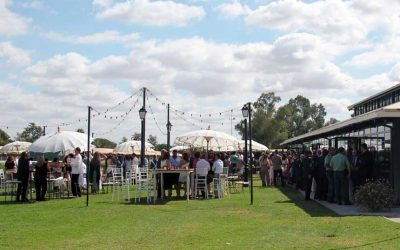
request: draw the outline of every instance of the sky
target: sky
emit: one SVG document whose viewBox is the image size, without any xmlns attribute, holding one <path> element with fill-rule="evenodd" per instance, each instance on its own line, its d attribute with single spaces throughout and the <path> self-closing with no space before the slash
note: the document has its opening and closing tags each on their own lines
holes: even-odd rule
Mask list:
<svg viewBox="0 0 400 250">
<path fill-rule="evenodd" d="M 331 116 L 341 120 L 349 118 L 348 105 L 400 82 L 400 0 L 328 0 L 324 1 L 268 0 L 169 0 L 165 1 L 135 0 L 67 0 L 63 1 L 27 0 L 0 0 L 0 127 L 13 138 L 30 122 L 46 127 L 46 131 L 87 129 L 88 106 L 93 107 L 91 126 L 94 137 L 101 137 L 120 142 L 123 136 L 129 137 L 140 130 L 139 110 L 142 104 L 141 88 L 146 87 L 146 134 L 157 135 L 159 143 L 166 142 L 167 102 L 171 107 L 172 138 L 189 131 L 209 128 L 238 136 L 232 127 L 242 118 L 240 110 L 244 103 L 256 100 L 262 92 L 274 92 L 282 98 L 281 105 L 300 94 L 308 98 L 314 103 L 321 103 L 326 107 L 328 120 Z"/>
</svg>

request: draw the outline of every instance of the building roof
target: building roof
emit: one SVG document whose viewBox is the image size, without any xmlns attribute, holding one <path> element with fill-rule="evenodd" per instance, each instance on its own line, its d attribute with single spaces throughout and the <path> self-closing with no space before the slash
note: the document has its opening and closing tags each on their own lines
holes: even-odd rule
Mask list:
<svg viewBox="0 0 400 250">
<path fill-rule="evenodd" d="M 400 83 L 393 86 L 378 93 L 364 99 L 356 103 L 349 106 L 348 105 L 348 110 L 350 110 L 354 109 L 354 107 L 365 102 L 373 99 L 386 94 L 398 88 L 400 89 Z"/>
<path fill-rule="evenodd" d="M 296 142 L 305 139 L 325 134 L 333 131 L 351 126 L 357 124 L 381 118 L 400 118 L 400 102 L 398 102 L 372 111 L 334 124 L 312 131 L 305 134 L 288 139 L 281 143 L 281 145 L 284 145 Z"/>
</svg>

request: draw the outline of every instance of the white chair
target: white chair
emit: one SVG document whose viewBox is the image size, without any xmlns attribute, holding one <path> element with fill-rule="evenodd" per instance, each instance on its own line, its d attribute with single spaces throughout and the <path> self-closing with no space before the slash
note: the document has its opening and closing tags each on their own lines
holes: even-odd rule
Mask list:
<svg viewBox="0 0 400 250">
<path fill-rule="evenodd" d="M 220 173 L 220 177 L 222 189 L 223 196 L 225 193 L 229 196 L 227 197 L 230 198 L 230 186 L 231 182 L 229 178 L 228 179 L 229 173 L 229 167 L 223 167 L 223 171 L 221 175 Z"/>
<path fill-rule="evenodd" d="M 123 169 L 121 168 L 113 168 L 112 171 L 112 201 L 114 201 L 114 194 L 117 193 L 118 200 L 119 202 L 120 194 L 122 191 L 122 186 L 124 181 L 123 174 Z"/>
<path fill-rule="evenodd" d="M 195 179 L 195 187 L 194 194 L 196 198 L 198 191 L 203 191 L 205 194 L 205 199 L 208 199 L 208 190 L 207 179 L 207 175 L 202 175 L 196 174 Z"/>
<path fill-rule="evenodd" d="M 218 199 L 219 197 L 219 199 L 223 197 L 223 185 L 224 180 L 222 179 L 221 174 L 218 174 L 216 178 L 215 176 L 213 179 L 213 184 L 214 194 L 215 194 Z"/>
<path fill-rule="evenodd" d="M 5 187 L 4 188 L 5 184 L 5 178 L 4 169 L 0 169 L 0 188 L 4 189 Z"/>
<path fill-rule="evenodd" d="M 152 192 L 154 197 L 158 196 L 157 195 L 157 192 L 155 182 L 153 178 L 155 178 L 155 177 L 154 173 L 150 178 L 149 174 L 149 170 L 146 168 L 139 168 L 138 172 L 136 174 L 136 190 L 135 203 L 139 200 L 140 202 L 142 191 L 146 191 L 146 197 L 147 203 L 151 202 L 152 201 Z M 154 203 L 156 199 L 153 199 Z"/>
</svg>

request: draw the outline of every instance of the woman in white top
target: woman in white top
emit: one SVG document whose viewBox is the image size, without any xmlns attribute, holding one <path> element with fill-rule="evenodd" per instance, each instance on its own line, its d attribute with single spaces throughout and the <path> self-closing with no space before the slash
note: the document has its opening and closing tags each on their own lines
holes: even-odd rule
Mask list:
<svg viewBox="0 0 400 250">
<path fill-rule="evenodd" d="M 79 184 L 79 175 L 81 174 L 82 168 L 82 162 L 83 164 L 82 158 L 80 154 L 81 151 L 79 147 L 78 146 L 75 150 L 75 153 L 74 158 L 71 159 L 71 175 L 72 173 L 71 180 L 71 187 L 73 195 L 76 196 L 80 197 L 81 195 Z"/>
<path fill-rule="evenodd" d="M 181 173 L 179 176 L 179 182 L 177 188 L 177 196 L 180 197 L 180 189 L 182 182 L 185 186 L 185 195 L 183 196 L 186 196 L 186 182 L 188 174 L 186 173 Z M 180 162 L 179 168 L 182 169 L 189 169 L 189 154 L 186 152 L 185 151 L 182 155 L 182 158 Z"/>
<path fill-rule="evenodd" d="M 164 175 L 163 173 L 164 185 L 164 193 L 166 189 L 167 191 L 168 189 L 168 198 L 171 198 L 172 194 L 172 187 L 174 183 L 173 182 L 172 178 L 169 178 L 171 174 L 165 173 Z M 170 156 L 169 152 L 165 151 L 162 156 L 161 161 L 161 169 L 169 169 L 171 168 L 171 164 L 169 159 L 170 157 Z M 166 196 L 165 193 L 164 196 Z"/>
</svg>

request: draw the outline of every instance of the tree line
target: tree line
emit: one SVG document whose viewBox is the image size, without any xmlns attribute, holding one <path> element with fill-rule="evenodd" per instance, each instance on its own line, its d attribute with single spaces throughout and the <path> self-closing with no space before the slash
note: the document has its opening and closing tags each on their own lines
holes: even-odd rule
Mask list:
<svg viewBox="0 0 400 250">
<path fill-rule="evenodd" d="M 256 101 L 252 103 L 252 139 L 271 148 L 278 148 L 280 144 L 285 140 L 311 131 L 338 122 L 338 120 L 334 118 L 330 118 L 329 122 L 325 122 L 326 112 L 325 107 L 320 103 L 311 103 L 310 100 L 303 96 L 299 95 L 294 98 L 292 98 L 285 104 L 281 106 L 278 106 L 281 100 L 280 96 L 276 96 L 274 92 L 263 92 Z M 243 119 L 234 127 L 244 139 L 244 119 Z"/>
</svg>

